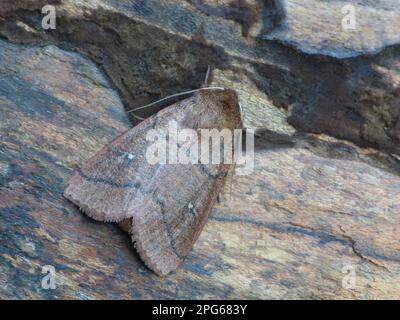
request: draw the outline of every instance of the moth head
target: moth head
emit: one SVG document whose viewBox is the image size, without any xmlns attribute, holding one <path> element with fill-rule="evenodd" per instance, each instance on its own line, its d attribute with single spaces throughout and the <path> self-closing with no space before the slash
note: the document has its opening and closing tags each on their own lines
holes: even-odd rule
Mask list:
<svg viewBox="0 0 400 320">
<path fill-rule="evenodd" d="M 204 106 L 201 119 L 202 119 L 201 128 L 215 128 L 220 129 L 224 128 L 233 129 L 239 129 L 243 128 L 242 116 L 238 96 L 235 90 L 229 89 L 225 89 L 221 90 L 205 90 L 197 93 L 196 95 L 199 103 Z M 215 122 L 215 117 L 218 120 Z"/>
</svg>

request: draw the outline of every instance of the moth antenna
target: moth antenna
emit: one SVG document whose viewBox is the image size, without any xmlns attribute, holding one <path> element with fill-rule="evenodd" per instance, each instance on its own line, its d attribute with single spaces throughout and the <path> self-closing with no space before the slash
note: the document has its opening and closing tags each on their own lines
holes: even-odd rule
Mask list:
<svg viewBox="0 0 400 320">
<path fill-rule="evenodd" d="M 156 104 L 163 101 L 170 99 L 174 97 L 185 95 L 193 93 L 200 91 L 207 90 L 225 90 L 225 88 L 221 87 L 203 87 L 205 88 L 200 88 L 192 90 L 182 92 L 171 95 L 158 100 L 149 104 L 133 109 L 127 112 L 128 113 L 130 113 L 147 108 Z"/>
<path fill-rule="evenodd" d="M 211 71 L 211 67 L 212 66 L 208 65 L 204 81 L 204 85 L 207 86 L 209 78 L 209 76 Z"/>
<path fill-rule="evenodd" d="M 140 120 L 141 121 L 145 120 L 145 118 L 139 116 L 134 113 L 132 113 L 132 116 L 136 119 Z M 129 110 L 128 114 L 130 112 Z"/>
</svg>

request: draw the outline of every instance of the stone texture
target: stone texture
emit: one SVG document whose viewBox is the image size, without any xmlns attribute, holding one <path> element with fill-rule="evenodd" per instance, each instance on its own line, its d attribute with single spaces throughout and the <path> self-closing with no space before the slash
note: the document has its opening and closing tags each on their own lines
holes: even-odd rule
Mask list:
<svg viewBox="0 0 400 320">
<path fill-rule="evenodd" d="M 377 152 L 367 149 L 363 150 L 345 142 L 322 136 L 313 136 L 290 138 L 278 138 L 274 135 L 258 139 L 254 174 L 246 176 L 234 176 L 231 187 L 227 185 L 220 204 L 216 208 L 204 236 L 195 248 L 200 251 L 213 242 L 220 242 L 222 252 L 236 252 L 236 258 L 229 260 L 229 267 L 219 271 L 219 278 L 223 281 L 236 279 L 235 270 L 241 270 L 240 276 L 241 290 L 251 292 L 263 291 L 263 298 L 296 299 L 300 298 L 325 299 L 350 298 L 365 299 L 399 298 L 398 273 L 400 269 L 399 242 L 399 192 L 398 161 L 382 168 L 382 162 L 376 160 Z M 347 268 L 355 270 L 356 279 L 354 288 L 348 289 L 344 285 Z M 222 231 L 229 228 L 229 234 Z M 242 263 L 248 266 L 243 270 Z M 251 296 L 257 298 L 258 293 Z"/>
<path fill-rule="evenodd" d="M 273 128 L 280 122 L 286 128 L 288 122 L 296 129 L 306 132 L 330 134 L 338 138 L 352 141 L 362 146 L 374 147 L 392 153 L 400 154 L 399 67 L 399 47 L 386 39 L 398 37 L 394 23 L 382 31 L 386 36 L 368 37 L 379 29 L 374 27 L 383 19 L 387 24 L 391 21 L 384 16 L 399 14 L 398 5 L 392 1 L 367 2 L 359 5 L 361 12 L 380 16 L 382 19 L 367 26 L 361 23 L 363 37 L 354 36 L 345 46 L 343 39 L 328 38 L 336 32 L 334 28 L 325 28 L 326 33 L 308 26 L 311 22 L 337 24 L 336 10 L 310 17 L 312 10 L 304 11 L 298 1 L 242 1 L 222 2 L 189 0 L 150 1 L 133 0 L 129 1 L 101 0 L 87 2 L 64 0 L 57 8 L 57 29 L 44 31 L 41 27 L 42 14 L 37 10 L 18 10 L 14 17 L 0 23 L 0 34 L 12 41 L 20 43 L 52 43 L 69 50 L 76 50 L 86 55 L 100 65 L 124 99 L 128 109 L 145 104 L 166 95 L 198 87 L 202 84 L 208 64 L 219 71 L 220 77 L 230 80 L 225 84 L 234 86 L 242 81 L 251 84 L 251 99 L 241 99 L 245 109 L 251 110 L 246 117 L 249 126 Z M 290 26 L 299 26 L 291 37 L 303 45 L 313 47 L 315 55 L 308 54 L 306 49 L 300 50 L 288 41 L 262 40 L 263 36 L 284 30 L 285 19 L 292 19 Z M 326 51 L 349 47 L 354 52 L 359 46 L 354 39 L 362 39 L 363 48 L 355 58 L 340 59 Z M 315 10 L 340 6 L 340 1 L 315 1 Z M 145 117 L 162 108 L 165 104 L 145 110 L 137 115 Z M 269 124 L 266 115 L 271 115 L 275 124 Z M 294 9 L 288 13 L 282 9 L 286 6 Z M 378 49 L 374 39 L 382 41 Z M 247 13 L 238 18 L 238 11 Z M 302 29 L 305 37 L 299 37 Z M 261 116 L 251 116 L 260 112 Z"/>
<path fill-rule="evenodd" d="M 331 1 L 311 0 L 280 0 L 283 17 L 279 26 L 262 37 L 266 39 L 282 41 L 306 53 L 327 55 L 339 58 L 346 58 L 359 55 L 376 53 L 388 46 L 400 43 L 400 36 L 397 31 L 400 26 L 400 3 L 395 0 L 371 0 L 355 1 L 335 0 Z M 354 29 L 342 29 L 342 22 L 350 12 L 346 6 L 351 5 L 354 9 L 355 22 Z"/>
<path fill-rule="evenodd" d="M 3 0 L 0 4 L 0 20 L 8 18 L 11 16 L 14 16 L 17 10 L 29 10 L 40 9 L 45 5 L 50 5 L 59 4 L 61 0 Z"/>
<path fill-rule="evenodd" d="M 93 63 L 75 53 L 65 52 L 53 46 L 37 47 L 14 45 L 0 41 L 0 238 L 0 298 L 26 298 L 85 297 L 85 286 L 93 281 L 99 271 L 96 265 L 98 251 L 106 254 L 108 245 L 114 249 L 116 245 L 110 245 L 115 238 L 120 245 L 130 243 L 115 229 L 91 222 L 78 212 L 75 207 L 62 197 L 66 182 L 75 167 L 117 135 L 130 127 L 118 95 Z M 42 268 L 46 265 L 53 265 L 58 271 L 59 290 L 45 290 L 41 288 Z M 117 263 L 110 263 L 108 267 L 104 265 L 103 270 L 113 267 Z M 129 246 L 119 252 L 129 252 Z"/>
<path fill-rule="evenodd" d="M 310 26 L 335 25 L 338 17 L 335 13 L 315 16 L 299 7 L 300 1 L 164 1 L 64 0 L 57 7 L 57 30 L 41 30 L 41 12 L 27 0 L 1 7 L 0 35 L 9 41 L 0 41 L 0 298 L 7 298 L 225 298 L 400 298 L 399 239 L 400 112 L 399 108 L 400 54 L 393 27 L 377 28 L 375 24 L 360 24 L 365 32 L 360 39 L 355 33 L 348 39 L 329 31 L 323 32 Z M 256 166 L 253 175 L 229 177 L 221 198 L 193 251 L 181 268 L 165 279 L 157 277 L 142 264 L 125 234 L 116 226 L 96 223 L 86 218 L 61 196 L 74 167 L 79 166 L 103 145 L 131 126 L 123 108 L 131 109 L 169 94 L 198 87 L 203 83 L 207 65 L 214 67 L 211 84 L 234 88 L 238 91 L 246 127 L 264 128 L 257 138 Z M 394 1 L 363 1 L 360 9 L 363 14 L 379 15 L 384 23 L 392 21 L 387 16 L 400 13 Z M 59 277 L 56 291 L 41 289 L 41 267 L 48 264 L 55 265 Z M 341 286 L 348 267 L 356 269 L 356 286 L 351 290 Z M 313 1 L 314 9 L 340 6 L 340 1 Z M 162 108 L 165 104 L 138 114 L 145 117 Z"/>
<path fill-rule="evenodd" d="M 260 133 L 256 145 L 256 160 L 254 173 L 247 176 L 236 175 L 227 183 L 220 202 L 214 209 L 210 220 L 194 249 L 181 268 L 165 279 L 158 277 L 144 267 L 126 236 L 114 225 L 97 223 L 85 217 L 61 195 L 74 167 L 81 164 L 105 143 L 129 127 L 121 102 L 104 77 L 92 63 L 76 54 L 63 51 L 53 46 L 39 47 L 12 45 L 1 41 L 1 146 L 1 179 L 0 200 L 1 222 L 0 297 L 5 298 L 327 298 L 400 298 L 398 285 L 400 275 L 398 249 L 399 203 L 397 199 L 400 186 L 399 160 L 371 149 L 361 149 L 349 143 L 322 136 L 292 135 L 270 131 Z M 57 270 L 57 290 L 41 289 L 41 267 L 52 264 Z M 351 290 L 342 289 L 343 268 L 349 265 L 356 268 L 356 287 Z"/>
</svg>

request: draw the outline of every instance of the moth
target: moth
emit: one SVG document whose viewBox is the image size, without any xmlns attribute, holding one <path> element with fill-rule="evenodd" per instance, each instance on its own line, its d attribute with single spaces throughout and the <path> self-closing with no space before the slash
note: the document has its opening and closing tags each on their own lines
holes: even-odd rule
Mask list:
<svg viewBox="0 0 400 320">
<path fill-rule="evenodd" d="M 164 276 L 177 268 L 189 253 L 200 234 L 221 189 L 232 164 L 226 163 L 162 163 L 150 164 L 147 158 L 148 139 L 147 134 L 151 129 L 167 130 L 170 121 L 175 121 L 179 127 L 197 130 L 204 129 L 239 129 L 243 128 L 239 103 L 236 92 L 228 88 L 218 90 L 198 90 L 193 96 L 169 106 L 140 123 L 107 145 L 75 172 L 63 195 L 78 206 L 90 217 L 98 221 L 119 223 L 131 236 L 135 247 L 144 263 L 157 274 Z"/>
</svg>

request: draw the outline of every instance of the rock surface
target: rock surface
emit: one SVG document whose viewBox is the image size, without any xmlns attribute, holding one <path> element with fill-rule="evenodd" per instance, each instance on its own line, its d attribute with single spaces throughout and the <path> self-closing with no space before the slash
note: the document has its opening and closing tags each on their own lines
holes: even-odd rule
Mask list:
<svg viewBox="0 0 400 320">
<path fill-rule="evenodd" d="M 0 4 L 0 20 L 6 19 L 12 17 L 14 17 L 17 10 L 36 10 L 41 8 L 46 5 L 50 5 L 59 4 L 61 0 L 3 0 Z"/>
<path fill-rule="evenodd" d="M 336 39 L 331 24 L 338 24 L 335 10 L 310 17 L 311 11 L 303 11 L 298 0 L 266 1 L 263 5 L 256 1 L 242 1 L 222 2 L 189 0 L 149 1 L 135 0 L 126 1 L 100 0 L 86 2 L 70 0 L 64 0 L 57 7 L 57 30 L 43 30 L 41 26 L 42 15 L 39 11 L 22 9 L 15 12 L 15 16 L 0 23 L 0 35 L 11 41 L 22 43 L 52 43 L 69 50 L 77 50 L 85 54 L 102 67 L 122 96 L 128 109 L 145 104 L 166 95 L 199 87 L 203 82 L 208 64 L 219 70 L 222 77 L 228 80 L 226 85 L 244 82 L 251 85 L 251 101 L 241 98 L 244 108 L 258 108 L 249 126 L 272 128 L 265 117 L 256 114 L 273 114 L 274 127 L 283 118 L 298 130 L 315 133 L 323 133 L 400 155 L 400 113 L 399 109 L 400 57 L 399 47 L 393 39 L 397 37 L 396 23 L 387 28 L 376 29 L 377 21 L 360 25 L 362 37 L 353 36 L 345 46 L 343 38 Z M 398 4 L 394 0 L 363 2 L 359 9 L 378 16 L 386 23 L 391 23 L 385 16 L 399 14 Z M 353 58 L 339 59 L 327 51 L 348 47 L 359 55 Z M 314 1 L 315 10 L 339 6 L 340 1 Z M 313 49 L 314 56 L 296 49 L 293 42 Z M 312 29 L 307 24 L 329 22 L 324 29 Z M 284 31 L 285 19 L 291 19 L 290 27 L 297 28 L 292 33 Z M 159 109 L 154 107 L 137 115 L 145 117 Z M 276 41 L 262 40 L 268 34 L 275 35 Z M 360 45 L 357 39 L 364 39 L 362 52 L 358 52 Z M 375 38 L 369 34 L 378 34 L 381 29 L 384 35 Z M 283 6 L 294 9 L 285 13 Z M 239 9 L 244 15 L 235 14 Z M 379 47 L 379 53 L 371 54 Z M 374 39 L 383 42 L 378 45 Z M 286 38 L 294 41 L 282 41 Z M 245 85 L 242 91 L 248 91 Z"/>
<path fill-rule="evenodd" d="M 399 203 L 400 179 L 398 175 L 399 162 L 383 166 L 378 154 L 372 150 L 358 148 L 348 143 L 323 136 L 310 136 L 285 139 L 274 135 L 258 139 L 254 173 L 247 176 L 235 176 L 231 188 L 227 185 L 220 204 L 215 208 L 205 233 L 196 247 L 196 252 L 200 252 L 213 242 L 221 242 L 222 256 L 230 263 L 222 270 L 218 270 L 219 279 L 226 281 L 240 278 L 241 292 L 253 292 L 253 298 L 262 293 L 262 298 L 297 299 L 335 299 L 339 298 L 378 299 L 400 296 L 400 287 L 397 283 L 400 275 Z M 240 253 L 233 259 L 225 258 L 225 253 Z M 354 283 L 349 279 L 354 271 Z M 240 275 L 234 273 L 240 269 Z"/>
<path fill-rule="evenodd" d="M 327 55 L 339 58 L 347 58 L 359 55 L 376 53 L 388 46 L 400 43 L 400 35 L 397 31 L 400 26 L 400 3 L 395 0 L 375 0 L 351 1 L 335 0 L 331 1 L 309 0 L 280 0 L 281 10 L 283 17 L 279 26 L 263 37 L 272 40 L 278 40 L 293 46 L 306 53 Z M 351 25 L 353 19 L 354 25 Z M 350 18 L 352 14 L 354 18 Z"/>
<path fill-rule="evenodd" d="M 76 54 L 72 54 L 53 47 L 21 47 L 1 41 L 1 47 L 1 127 L 1 186 L 0 193 L 1 229 L 0 297 L 5 298 L 285 298 L 370 298 L 399 297 L 399 215 L 398 193 L 400 189 L 399 164 L 397 160 L 373 150 L 361 149 L 348 143 L 321 136 L 292 136 L 267 132 L 258 137 L 254 173 L 247 176 L 234 175 L 231 190 L 229 182 L 193 252 L 178 271 L 163 280 L 144 267 L 126 236 L 114 225 L 97 223 L 87 218 L 61 196 L 73 168 L 81 164 L 105 143 L 129 127 L 119 98 L 93 64 Z M 57 290 L 46 290 L 41 287 L 41 267 L 52 264 L 57 270 Z M 356 287 L 350 290 L 342 288 L 343 270 L 348 267 L 356 269 Z"/>
<path fill-rule="evenodd" d="M 57 30 L 41 30 L 42 13 L 28 1 L 17 1 L 14 6 L 0 6 L 0 35 L 8 40 L 0 43 L 0 298 L 274 298 L 400 298 L 399 214 L 400 168 L 400 111 L 399 106 L 400 54 L 395 31 L 391 27 L 376 29 L 375 24 L 361 25 L 366 32 L 361 40 L 354 34 L 344 47 L 346 39 L 312 29 L 310 25 L 335 24 L 337 15 L 312 15 L 300 8 L 297 0 L 259 2 L 255 1 L 126 1 L 100 0 L 87 2 L 64 0 L 57 7 Z M 79 166 L 103 145 L 131 126 L 124 111 L 172 93 L 198 87 L 202 84 L 208 64 L 214 68 L 211 84 L 234 88 L 238 91 L 246 126 L 267 129 L 257 137 L 255 172 L 247 176 L 234 175 L 227 185 L 192 253 L 181 268 L 164 280 L 144 267 L 126 236 L 117 226 L 97 223 L 85 217 L 61 195 L 74 167 Z M 399 14 L 397 2 L 387 1 L 364 2 L 360 11 L 390 20 L 386 15 Z M 41 287 L 41 268 L 52 264 L 57 270 L 57 290 L 46 290 Z M 326 6 L 339 6 L 341 1 L 312 1 L 317 11 Z M 137 114 L 144 117 L 160 109 L 162 105 Z M 355 283 L 349 278 L 355 272 Z M 266 35 L 275 40 L 262 40 Z"/>
</svg>

